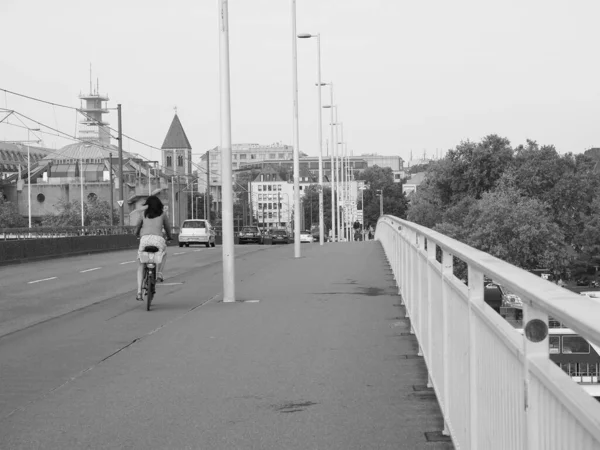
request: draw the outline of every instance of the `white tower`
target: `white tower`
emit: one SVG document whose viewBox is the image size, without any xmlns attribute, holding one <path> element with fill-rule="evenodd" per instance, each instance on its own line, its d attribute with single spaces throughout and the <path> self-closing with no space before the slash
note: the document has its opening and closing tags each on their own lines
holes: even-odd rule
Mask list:
<svg viewBox="0 0 600 450">
<path fill-rule="evenodd" d="M 82 114 L 83 118 L 80 122 L 79 133 L 79 138 L 86 141 L 96 142 L 102 145 L 110 145 L 110 131 L 108 127 L 109 123 L 103 120 L 103 114 L 109 113 L 106 103 L 109 99 L 107 95 L 102 95 L 98 93 L 98 84 L 94 93 L 91 82 L 90 81 L 90 92 L 87 96 L 82 94 L 79 96 L 80 100 L 85 101 L 85 106 L 77 110 Z"/>
</svg>

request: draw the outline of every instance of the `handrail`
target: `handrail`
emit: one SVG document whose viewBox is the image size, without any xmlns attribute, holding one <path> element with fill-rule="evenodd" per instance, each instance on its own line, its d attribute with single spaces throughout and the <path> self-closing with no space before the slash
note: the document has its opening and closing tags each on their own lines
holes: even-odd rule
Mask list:
<svg viewBox="0 0 600 450">
<path fill-rule="evenodd" d="M 451 435 L 457 449 L 537 450 L 571 448 L 591 450 L 600 448 L 600 405 L 549 358 L 548 324 L 549 316 L 566 324 L 594 344 L 600 344 L 600 302 L 573 293 L 524 270 L 425 227 L 391 216 L 384 216 L 379 219 L 376 230 L 376 238 L 382 245 L 397 282 L 401 299 L 428 369 L 429 383 L 435 390 L 445 421 L 445 433 Z M 522 299 L 524 330 L 517 330 L 484 302 L 484 275 L 504 286 Z M 467 267 L 468 279 L 466 284 L 454 275 L 454 258 L 461 260 Z"/>
</svg>

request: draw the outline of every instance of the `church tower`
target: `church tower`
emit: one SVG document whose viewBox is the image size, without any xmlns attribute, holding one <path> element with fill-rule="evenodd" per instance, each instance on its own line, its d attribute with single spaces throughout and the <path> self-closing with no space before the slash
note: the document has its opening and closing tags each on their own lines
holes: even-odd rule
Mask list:
<svg viewBox="0 0 600 450">
<path fill-rule="evenodd" d="M 193 174 L 192 167 L 192 149 L 178 116 L 176 112 L 161 148 L 162 150 L 162 165 L 165 170 L 167 175 L 185 175 L 190 176 Z"/>
</svg>

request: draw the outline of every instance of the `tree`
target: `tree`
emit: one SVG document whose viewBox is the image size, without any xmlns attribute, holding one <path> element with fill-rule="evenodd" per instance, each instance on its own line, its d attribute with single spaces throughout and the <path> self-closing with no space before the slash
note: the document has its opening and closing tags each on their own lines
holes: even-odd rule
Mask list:
<svg viewBox="0 0 600 450">
<path fill-rule="evenodd" d="M 42 226 L 63 227 L 81 226 L 81 202 L 76 200 L 71 202 L 60 200 L 58 207 L 58 214 L 48 214 L 42 218 Z M 84 203 L 84 226 L 106 226 L 110 225 L 110 205 L 107 201 L 94 198 Z M 119 215 L 118 210 L 113 209 L 113 225 L 119 224 Z"/>
<path fill-rule="evenodd" d="M 468 233 L 466 243 L 512 264 L 525 269 L 534 269 L 542 267 L 561 269 L 568 265 L 568 254 L 565 250 L 564 235 L 549 213 L 547 205 L 536 199 L 523 196 L 521 192 L 512 187 L 494 192 L 486 193 L 475 204 L 464 224 Z"/>
<path fill-rule="evenodd" d="M 0 228 L 13 228 L 24 227 L 28 225 L 26 219 L 21 216 L 18 211 L 17 205 L 11 202 L 6 201 L 0 198 Z"/>
<path fill-rule="evenodd" d="M 319 220 L 319 191 L 318 193 L 319 185 L 317 184 L 313 184 L 305 188 L 304 195 L 302 199 L 304 207 L 304 223 L 312 225 L 314 223 L 318 224 Z M 324 225 L 325 234 L 331 227 L 332 222 L 331 215 L 331 188 L 327 187 L 323 187 L 323 203 Z M 311 211 L 312 213 L 312 223 L 311 222 Z M 309 226 L 305 226 L 306 228 L 310 228 Z"/>
</svg>

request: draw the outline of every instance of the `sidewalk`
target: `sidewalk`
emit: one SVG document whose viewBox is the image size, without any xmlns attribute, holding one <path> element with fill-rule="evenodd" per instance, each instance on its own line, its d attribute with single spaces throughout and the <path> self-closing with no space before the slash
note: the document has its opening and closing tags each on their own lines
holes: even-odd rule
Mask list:
<svg viewBox="0 0 600 450">
<path fill-rule="evenodd" d="M 425 433 L 440 431 L 444 424 L 433 392 L 420 389 L 428 382 L 423 360 L 416 356 L 417 342 L 409 331 L 380 243 L 372 242 L 302 245 L 303 258 L 295 259 L 291 247 L 274 248 L 241 257 L 236 261 L 237 303 L 220 303 L 217 299 L 187 313 L 156 330 L 0 423 L 0 448 L 5 449 L 299 449 L 450 449 L 452 444 L 426 441 Z M 199 285 L 189 282 L 176 295 L 197 297 Z"/>
</svg>

